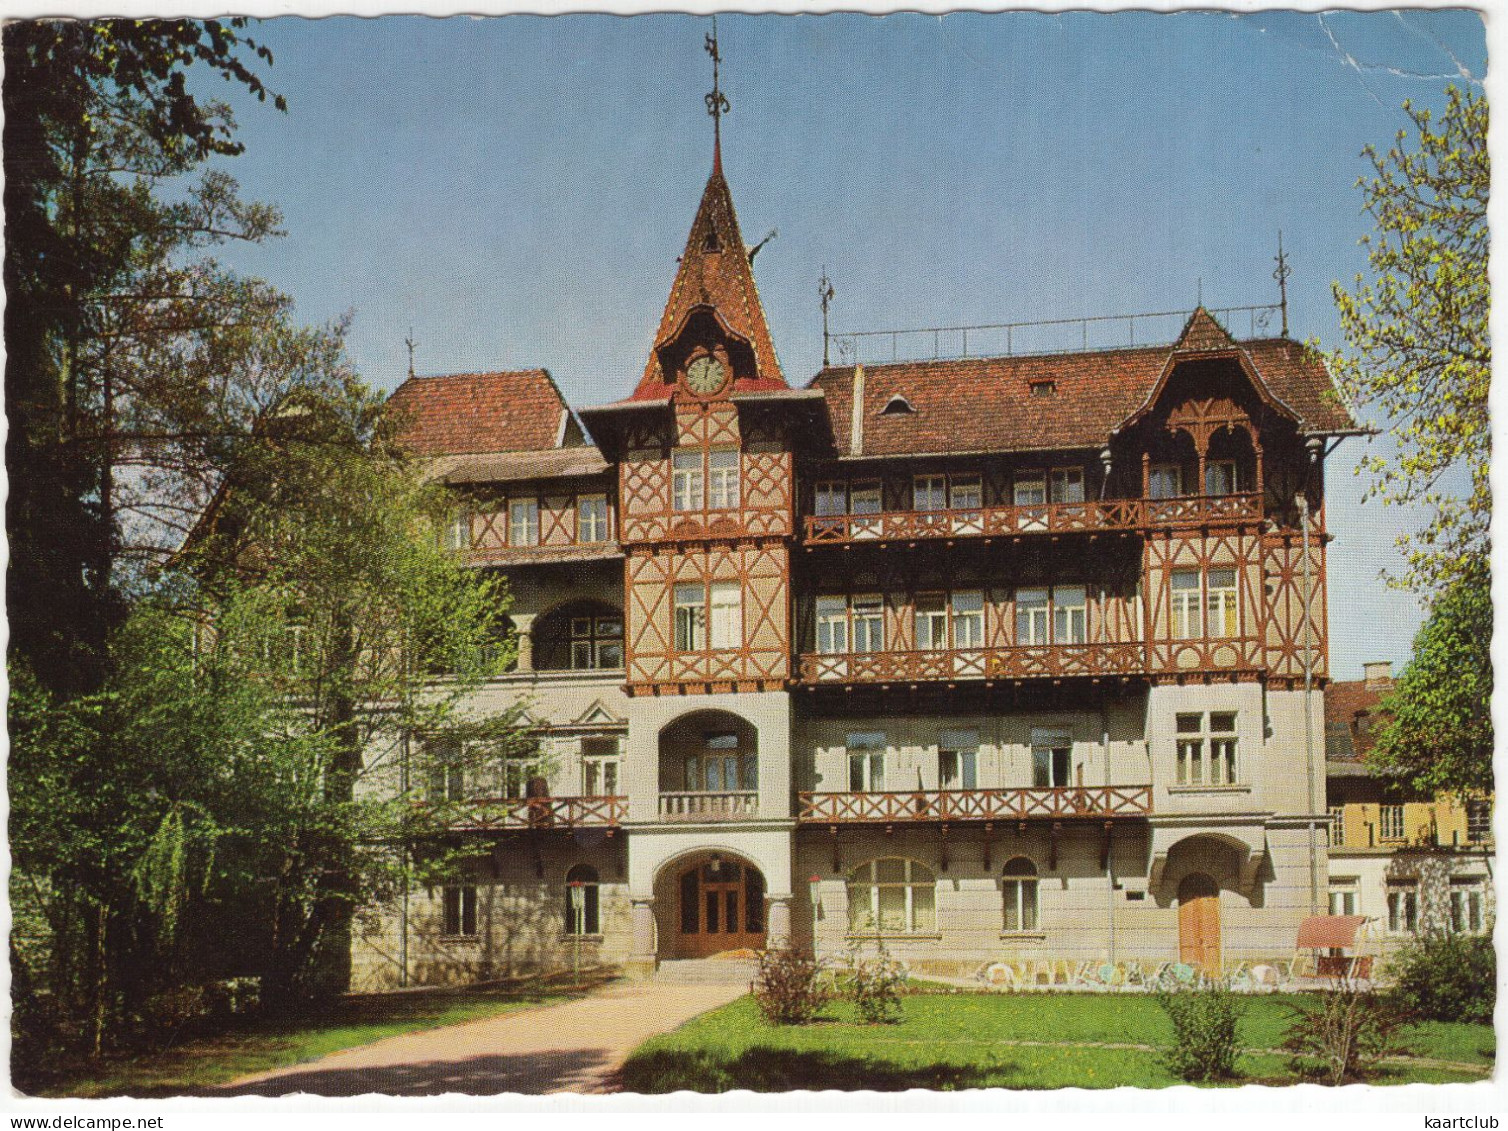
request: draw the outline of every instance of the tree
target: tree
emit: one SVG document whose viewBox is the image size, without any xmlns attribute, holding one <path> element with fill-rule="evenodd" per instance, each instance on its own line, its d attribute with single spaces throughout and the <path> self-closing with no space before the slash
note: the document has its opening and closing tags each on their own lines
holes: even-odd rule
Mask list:
<svg viewBox="0 0 1508 1131">
<path fill-rule="evenodd" d="M 130 421 L 152 397 L 209 402 L 213 390 L 195 385 L 176 369 L 159 370 L 163 342 L 199 336 L 206 345 L 249 310 L 266 317 L 272 297 L 262 287 L 239 285 L 210 264 L 189 264 L 183 254 L 226 240 L 260 240 L 276 231 L 276 212 L 240 201 L 229 178 L 217 173 L 168 203 L 155 190 L 168 181 L 178 182 L 210 156 L 240 153 L 227 107 L 189 94 L 184 74 L 192 66 L 218 74 L 265 100 L 270 92 L 239 56 L 244 51 L 269 64 L 272 55 L 241 33 L 246 21 L 39 20 L 11 22 L 4 27 L 4 111 L 7 465 L 11 473 L 7 517 L 11 554 L 8 583 L 11 656 L 27 660 L 47 687 L 67 692 L 96 690 L 104 680 L 105 642 L 126 611 L 117 589 L 120 466 L 152 452 L 169 465 L 178 455 L 170 433 L 130 434 Z"/>
<path fill-rule="evenodd" d="M 1437 127 L 1429 111 L 1403 103 L 1418 137 L 1402 129 L 1386 156 L 1366 148 L 1376 176 L 1358 181 L 1376 231 L 1362 239 L 1373 278 L 1356 277 L 1354 291 L 1333 287 L 1351 355 L 1337 355 L 1334 366 L 1343 388 L 1358 406 L 1372 405 L 1386 422 L 1399 450 L 1396 462 L 1373 456 L 1361 464 L 1375 477 L 1368 494 L 1389 503 L 1428 508 L 1430 520 L 1418 534 L 1399 538 L 1408 564 L 1402 583 L 1429 592 L 1451 583 L 1486 546 L 1490 516 L 1488 395 L 1490 368 L 1487 204 L 1490 181 L 1486 98 L 1451 87 Z M 1469 483 L 1464 495 L 1447 489 L 1446 477 L 1463 471 Z"/>
<path fill-rule="evenodd" d="M 1477 556 L 1460 563 L 1451 581 L 1434 599 L 1427 619 L 1415 639 L 1413 655 L 1393 690 L 1382 700 L 1381 707 L 1389 716 L 1369 756 L 1369 763 L 1382 775 L 1393 777 L 1426 797 L 1449 792 L 1465 798 L 1489 796 L 1493 788 L 1493 729 L 1490 709 L 1493 683 L 1490 649 L 1493 624 L 1489 571 L 1484 557 Z"/>
</svg>

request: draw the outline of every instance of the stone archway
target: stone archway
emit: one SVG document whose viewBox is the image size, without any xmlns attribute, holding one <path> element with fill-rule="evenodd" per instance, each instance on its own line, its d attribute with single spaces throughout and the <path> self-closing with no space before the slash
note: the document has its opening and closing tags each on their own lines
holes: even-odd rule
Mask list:
<svg viewBox="0 0 1508 1131">
<path fill-rule="evenodd" d="M 767 943 L 766 879 L 756 864 L 741 855 L 705 848 L 678 857 L 662 866 L 655 883 L 655 905 L 658 911 L 658 959 L 700 958 L 730 951 L 763 949 Z"/>
</svg>

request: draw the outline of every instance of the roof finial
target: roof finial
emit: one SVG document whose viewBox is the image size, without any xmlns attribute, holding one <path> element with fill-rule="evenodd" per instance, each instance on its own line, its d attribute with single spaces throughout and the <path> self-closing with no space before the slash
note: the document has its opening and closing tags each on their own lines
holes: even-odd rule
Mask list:
<svg viewBox="0 0 1508 1131">
<path fill-rule="evenodd" d="M 405 344 L 408 351 L 408 378 L 412 380 L 415 376 L 414 359 L 414 355 L 416 343 L 412 336 L 412 327 L 410 327 L 408 335 L 405 339 Z"/>
<path fill-rule="evenodd" d="M 1291 273 L 1282 244 L 1282 232 L 1279 228 L 1278 235 L 1278 251 L 1275 259 L 1277 266 L 1273 274 L 1279 285 L 1280 291 L 1281 329 L 1282 337 L 1286 339 L 1289 335 L 1288 320 L 1288 308 L 1286 292 L 1286 281 Z"/>
<path fill-rule="evenodd" d="M 826 268 L 824 263 L 822 276 L 819 281 L 819 299 L 822 313 L 823 331 L 823 364 L 824 368 L 830 364 L 829 357 L 829 307 L 832 300 L 835 296 L 835 291 L 826 273 Z"/>
<path fill-rule="evenodd" d="M 713 90 L 705 96 L 707 110 L 714 120 L 714 174 L 721 174 L 720 133 L 720 116 L 731 109 L 728 99 L 721 92 L 719 82 L 719 68 L 721 60 L 717 39 L 716 16 L 713 15 L 713 31 L 705 36 L 705 49 L 712 59 L 713 65 Z"/>
</svg>

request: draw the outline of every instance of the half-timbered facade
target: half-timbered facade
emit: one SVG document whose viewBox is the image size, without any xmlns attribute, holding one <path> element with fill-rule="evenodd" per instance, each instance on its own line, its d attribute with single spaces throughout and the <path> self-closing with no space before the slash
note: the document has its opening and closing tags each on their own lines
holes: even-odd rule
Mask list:
<svg viewBox="0 0 1508 1131">
<path fill-rule="evenodd" d="M 475 567 L 507 572 L 520 661 L 483 692 L 477 709 L 525 697 L 541 741 L 537 767 L 501 776 L 506 796 L 479 797 L 456 833 L 490 849 L 473 873 L 385 912 L 357 950 L 366 984 L 478 976 L 586 954 L 647 971 L 660 962 L 788 941 L 828 955 L 876 939 L 916 968 L 967 975 L 1001 959 L 1036 965 L 1181 960 L 1207 967 L 1290 955 L 1300 920 L 1326 905 L 1323 688 L 1327 680 L 1324 456 L 1353 427 L 1320 360 L 1290 339 L 1236 340 L 1203 308 L 1193 312 L 1172 345 L 1046 355 L 826 367 L 803 387 L 789 385 L 777 359 L 720 161 L 715 161 L 640 382 L 617 402 L 573 413 L 543 371 L 411 379 L 393 397 L 413 446 L 467 502 L 449 543 Z"/>
</svg>

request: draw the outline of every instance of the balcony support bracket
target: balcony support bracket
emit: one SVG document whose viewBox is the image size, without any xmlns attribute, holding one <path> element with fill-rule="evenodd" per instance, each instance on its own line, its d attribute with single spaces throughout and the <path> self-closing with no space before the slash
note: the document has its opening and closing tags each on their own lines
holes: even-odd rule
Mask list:
<svg viewBox="0 0 1508 1131">
<path fill-rule="evenodd" d="M 1062 829 L 1062 823 L 1056 821 L 1052 823 L 1050 835 L 1049 870 L 1055 872 L 1057 869 L 1059 840 Z"/>
</svg>

